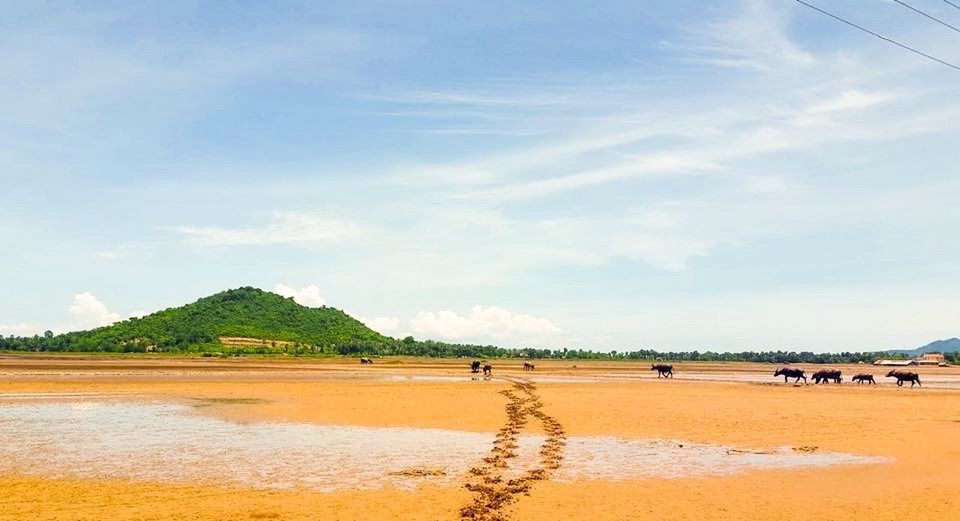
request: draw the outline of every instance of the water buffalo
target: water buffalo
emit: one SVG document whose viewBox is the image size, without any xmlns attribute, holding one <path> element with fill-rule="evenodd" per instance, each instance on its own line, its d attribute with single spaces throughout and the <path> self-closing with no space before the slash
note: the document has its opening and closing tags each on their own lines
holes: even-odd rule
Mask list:
<svg viewBox="0 0 960 521">
<path fill-rule="evenodd" d="M 911 388 L 916 384 L 922 386 L 919 376 L 917 373 L 906 371 L 902 371 L 892 370 L 885 376 L 896 378 L 898 387 L 902 386 L 904 381 L 911 381 Z"/>
<path fill-rule="evenodd" d="M 806 384 L 807 380 L 803 369 L 779 368 L 774 374 L 775 377 L 783 375 L 785 383 L 787 382 L 789 377 L 796 378 L 794 383 L 798 383 L 800 379 L 803 379 Z"/>
<path fill-rule="evenodd" d="M 668 364 L 653 364 L 650 370 L 656 370 L 658 373 L 658 378 L 673 378 L 673 369 L 672 365 Z"/>
<path fill-rule="evenodd" d="M 492 375 L 492 365 L 488 363 L 483 365 L 483 375 L 488 377 Z"/>
<path fill-rule="evenodd" d="M 371 358 L 363 357 L 360 358 L 360 363 L 363 364 L 373 364 L 374 362 Z"/>
<path fill-rule="evenodd" d="M 837 370 L 820 370 L 813 374 L 812 377 L 815 383 L 816 384 L 825 383 L 829 383 L 830 380 L 832 380 L 836 383 L 842 383 L 841 371 Z"/>
<path fill-rule="evenodd" d="M 866 382 L 869 384 L 876 385 L 874 375 L 870 374 L 861 373 L 856 375 L 852 377 L 852 381 L 856 381 L 860 385 Z"/>
<path fill-rule="evenodd" d="M 535 369 L 535 364 L 531 363 L 532 362 L 525 361 L 523 364 L 523 370 L 526 371 L 534 371 Z"/>
<path fill-rule="evenodd" d="M 471 373 L 479 373 L 481 368 L 481 361 L 477 360 L 473 360 L 471 363 Z"/>
</svg>

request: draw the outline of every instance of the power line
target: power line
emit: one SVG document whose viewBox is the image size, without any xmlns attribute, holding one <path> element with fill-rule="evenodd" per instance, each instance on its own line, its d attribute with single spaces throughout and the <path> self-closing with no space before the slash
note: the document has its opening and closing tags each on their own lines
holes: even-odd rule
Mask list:
<svg viewBox="0 0 960 521">
<path fill-rule="evenodd" d="M 954 69 L 960 71 L 960 66 L 958 66 L 930 55 L 884 36 L 863 27 L 808 3 L 803 0 L 794 0 L 794 1 L 834 19 L 887 42 L 924 57 Z"/>
<path fill-rule="evenodd" d="M 957 4 L 949 0 L 944 0 L 944 2 L 959 10 L 960 10 L 960 5 Z"/>
<path fill-rule="evenodd" d="M 929 19 L 934 21 L 959 33 L 960 33 L 960 28 L 943 21 L 931 15 L 900 0 L 892 0 L 895 2 Z"/>
</svg>

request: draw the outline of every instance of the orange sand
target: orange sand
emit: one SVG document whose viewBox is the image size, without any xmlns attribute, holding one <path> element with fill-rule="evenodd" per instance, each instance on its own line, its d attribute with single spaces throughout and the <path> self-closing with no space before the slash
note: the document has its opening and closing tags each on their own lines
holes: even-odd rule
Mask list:
<svg viewBox="0 0 960 521">
<path fill-rule="evenodd" d="M 733 476 L 688 479 L 621 482 L 540 483 L 507 510 L 512 520 L 737 519 L 790 519 L 813 516 L 825 519 L 960 519 L 960 391 L 928 388 L 909 390 L 886 385 L 874 388 L 772 385 L 650 380 L 602 383 L 540 383 L 538 387 L 547 412 L 560 420 L 569 435 L 614 435 L 626 437 L 660 437 L 762 448 L 790 445 L 895 458 L 891 464 L 796 470 L 761 470 Z M 63 359 L 0 357 L 0 393 L 45 392 L 105 392 L 177 399 L 206 398 L 257 398 L 264 404 L 214 404 L 196 411 L 243 421 L 278 420 L 357 425 L 434 427 L 493 432 L 505 422 L 503 382 L 389 381 L 326 378 L 332 374 L 463 375 L 464 361 L 381 360 L 363 370 L 352 361 L 157 359 L 114 360 L 67 357 Z M 297 490 L 269 491 L 180 485 L 27 478 L 0 475 L 0 519 L 200 519 L 459 519 L 458 508 L 470 502 L 471 494 L 459 486 L 426 485 L 413 492 L 389 489 L 324 494 Z M 647 364 L 576 362 L 538 362 L 538 375 L 625 373 L 650 370 Z M 676 371 L 751 371 L 772 374 L 772 366 L 761 364 L 683 364 Z M 499 362 L 497 374 L 523 376 L 516 362 Z M 958 368 L 920 368 L 921 374 L 957 374 Z M 843 368 L 847 377 L 862 369 L 881 375 L 885 370 L 861 366 Z"/>
</svg>

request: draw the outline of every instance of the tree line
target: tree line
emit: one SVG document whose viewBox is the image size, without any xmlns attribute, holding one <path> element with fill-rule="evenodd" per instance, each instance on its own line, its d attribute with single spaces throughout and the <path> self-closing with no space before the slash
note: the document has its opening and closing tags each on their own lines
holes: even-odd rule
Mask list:
<svg viewBox="0 0 960 521">
<path fill-rule="evenodd" d="M 44 334 L 30 337 L 0 336 L 0 350 L 44 352 L 97 352 L 120 353 L 126 352 L 211 353 L 227 355 L 284 354 L 298 356 L 322 355 L 333 356 L 409 356 L 447 358 L 484 358 L 488 359 L 509 358 L 589 360 L 650 360 L 721 362 L 797 363 L 822 364 L 853 363 L 871 363 L 879 358 L 910 359 L 909 355 L 902 353 L 867 352 L 816 353 L 808 351 L 767 350 L 763 351 L 720 352 L 710 350 L 676 351 L 660 351 L 651 349 L 600 351 L 577 349 L 504 348 L 499 346 L 452 343 L 430 340 L 417 340 L 411 337 L 398 340 L 387 337 L 375 340 L 358 340 L 339 342 L 320 342 L 296 341 L 250 346 L 224 346 L 214 336 L 197 331 L 185 331 L 169 335 L 155 343 L 138 341 L 112 341 L 74 334 L 55 335 L 49 331 Z M 960 352 L 945 353 L 946 361 L 960 364 Z"/>
</svg>

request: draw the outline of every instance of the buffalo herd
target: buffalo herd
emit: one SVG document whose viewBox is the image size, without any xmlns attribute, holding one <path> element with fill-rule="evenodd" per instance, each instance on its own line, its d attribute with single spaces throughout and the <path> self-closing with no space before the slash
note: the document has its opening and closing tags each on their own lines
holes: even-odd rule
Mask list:
<svg viewBox="0 0 960 521">
<path fill-rule="evenodd" d="M 827 384 L 832 383 L 840 384 L 843 380 L 841 371 L 836 369 L 824 369 L 816 372 L 811 375 L 814 384 Z M 922 387 L 921 381 L 918 374 L 910 371 L 890 370 L 885 377 L 895 378 L 898 387 L 902 387 L 905 382 L 910 382 L 910 387 L 918 386 Z M 807 377 L 804 369 L 781 367 L 774 372 L 773 376 L 778 377 L 783 376 L 785 384 L 792 378 L 795 384 L 802 380 L 807 384 Z M 488 377 L 492 376 L 493 365 L 479 360 L 473 360 L 470 365 L 471 373 L 477 374 L 482 372 L 483 376 Z M 651 371 L 657 371 L 657 378 L 673 378 L 673 368 L 672 364 L 657 363 L 651 365 Z M 858 373 L 850 379 L 858 384 L 877 385 L 874 374 L 865 373 Z M 529 361 L 524 361 L 522 367 L 523 371 L 535 371 L 535 364 Z M 373 363 L 373 359 L 361 358 L 361 364 Z"/>
<path fill-rule="evenodd" d="M 815 384 L 842 383 L 843 379 L 841 371 L 836 369 L 824 369 L 813 373 L 811 377 Z M 915 372 L 892 370 L 885 376 L 896 379 L 897 386 L 903 387 L 904 382 L 911 382 L 911 387 L 922 386 L 919 375 Z M 782 367 L 773 372 L 775 377 L 783 376 L 785 384 L 792 378 L 795 384 L 802 380 L 807 384 L 807 376 L 803 369 Z M 657 378 L 673 378 L 673 368 L 672 364 L 657 363 L 651 365 L 651 371 L 657 371 Z M 474 359 L 471 363 L 471 373 L 478 373 L 482 371 L 484 376 L 492 376 L 492 365 Z M 864 384 L 873 385 L 877 383 L 873 374 L 865 373 L 858 373 L 850 379 L 860 385 Z M 532 362 L 524 361 L 522 367 L 524 371 L 535 371 L 535 366 Z"/>
<path fill-rule="evenodd" d="M 909 371 L 890 370 L 885 377 L 895 378 L 898 387 L 902 387 L 905 382 L 910 382 L 913 388 L 915 384 L 922 387 L 919 374 Z M 838 384 L 842 382 L 841 370 L 819 370 L 811 376 L 815 384 L 834 382 Z M 798 383 L 800 379 L 807 381 L 804 370 L 791 368 L 780 368 L 775 371 L 773 377 L 783 376 L 785 383 L 791 378 L 795 378 L 794 383 Z M 854 381 L 861 385 L 865 383 L 869 385 L 876 385 L 874 374 L 864 373 L 860 373 L 852 377 L 852 381 Z"/>
</svg>

